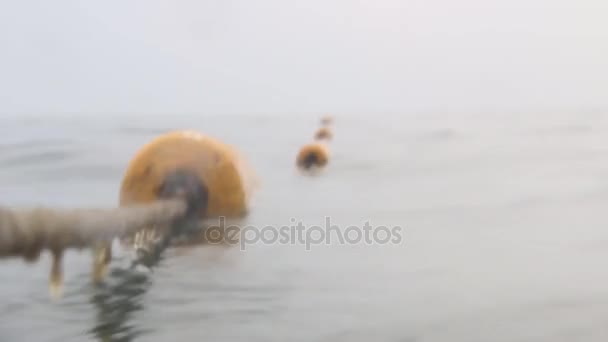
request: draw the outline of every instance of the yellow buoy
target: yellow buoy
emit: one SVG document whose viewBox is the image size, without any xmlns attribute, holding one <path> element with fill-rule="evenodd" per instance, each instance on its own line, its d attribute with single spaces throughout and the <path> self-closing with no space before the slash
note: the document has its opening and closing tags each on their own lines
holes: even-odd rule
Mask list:
<svg viewBox="0 0 608 342">
<path fill-rule="evenodd" d="M 159 199 L 185 195 L 188 205 L 189 214 L 200 218 L 219 217 L 242 217 L 247 214 L 249 197 L 255 183 L 254 175 L 234 149 L 218 140 L 194 131 L 177 131 L 164 134 L 154 139 L 138 151 L 128 166 L 121 184 L 119 202 L 120 206 L 151 203 Z M 98 281 L 104 277 L 107 265 L 111 258 L 111 245 L 105 244 L 95 248 L 94 279 Z"/>
<path fill-rule="evenodd" d="M 297 156 L 296 163 L 299 168 L 306 170 L 314 168 L 321 168 L 327 165 L 329 160 L 329 152 L 327 148 L 324 144 L 320 143 L 311 143 L 302 147 L 299 152 Z"/>
<path fill-rule="evenodd" d="M 333 134 L 330 128 L 326 127 L 322 127 L 316 132 L 314 137 L 316 141 L 317 140 L 330 140 L 333 138 Z"/>
<path fill-rule="evenodd" d="M 201 195 L 206 197 L 206 203 L 197 208 L 197 213 L 200 217 L 219 216 L 235 217 L 244 216 L 247 212 L 248 194 L 245 171 L 242 164 L 234 150 L 218 140 L 196 132 L 188 131 L 180 131 L 169 133 L 158 137 L 146 145 L 138 152 L 129 165 L 121 185 L 120 194 L 120 206 L 138 203 L 149 203 L 163 197 L 164 187 L 170 186 L 169 182 L 189 181 L 196 183 L 191 185 L 201 187 Z"/>
</svg>

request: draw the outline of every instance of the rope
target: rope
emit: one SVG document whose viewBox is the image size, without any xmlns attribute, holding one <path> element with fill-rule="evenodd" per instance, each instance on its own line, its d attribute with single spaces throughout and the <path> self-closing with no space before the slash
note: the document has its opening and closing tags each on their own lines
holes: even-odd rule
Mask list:
<svg viewBox="0 0 608 342">
<path fill-rule="evenodd" d="M 23 257 L 29 260 L 35 259 L 36 253 L 46 249 L 53 251 L 62 250 L 70 248 L 83 248 L 92 246 L 96 243 L 106 241 L 128 234 L 133 234 L 147 226 L 153 226 L 166 227 L 174 220 L 181 217 L 187 209 L 184 201 L 175 199 L 157 201 L 151 204 L 111 209 L 56 209 L 40 208 L 20 210 L 0 208 L 0 258 L 13 257 Z"/>
<path fill-rule="evenodd" d="M 110 209 L 56 209 L 44 208 L 20 209 L 0 208 L 0 258 L 10 258 L 21 257 L 30 262 L 36 261 L 43 250 L 50 250 L 53 259 L 50 278 L 50 290 L 53 297 L 60 297 L 62 284 L 62 260 L 64 249 L 75 249 L 92 248 L 98 251 L 111 243 L 113 239 L 133 234 L 141 240 L 142 232 L 147 228 L 154 228 L 154 236 L 160 236 L 164 240 L 171 235 L 168 231 L 176 221 L 184 217 L 188 208 L 185 200 L 179 199 L 160 200 L 150 204 Z M 144 248 L 150 238 L 144 237 L 140 244 Z M 146 252 L 139 257 L 145 257 Z"/>
</svg>

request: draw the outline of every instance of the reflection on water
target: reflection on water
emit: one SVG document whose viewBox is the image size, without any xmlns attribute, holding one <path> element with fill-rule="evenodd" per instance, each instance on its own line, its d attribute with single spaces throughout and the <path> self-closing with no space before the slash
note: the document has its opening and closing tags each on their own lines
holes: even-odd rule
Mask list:
<svg viewBox="0 0 608 342">
<path fill-rule="evenodd" d="M 91 301 L 97 311 L 96 318 L 96 326 L 88 332 L 102 341 L 132 341 L 141 334 L 146 332 L 136 326 L 132 321 L 132 317 L 139 311 L 143 310 L 142 298 L 151 286 L 151 281 L 148 274 L 143 273 L 133 269 L 112 269 L 104 283 L 99 284 L 96 288 Z"/>
<path fill-rule="evenodd" d="M 193 232 L 197 224 L 192 221 L 179 222 L 172 235 L 153 237 L 149 239 L 142 235 L 138 235 L 141 240 L 136 237 L 126 238 L 120 242 L 120 246 L 126 247 L 132 257 L 128 258 L 122 257 L 117 258 L 128 262 L 129 267 L 121 268 L 112 268 L 103 282 L 95 285 L 95 291 L 92 296 L 91 303 L 95 305 L 97 311 L 95 327 L 88 332 L 102 341 L 131 341 L 146 331 L 132 322 L 132 317 L 139 311 L 144 310 L 143 297 L 147 292 L 152 283 L 150 276 L 156 266 L 163 261 L 163 252 L 170 247 L 172 240 L 184 239 Z"/>
</svg>

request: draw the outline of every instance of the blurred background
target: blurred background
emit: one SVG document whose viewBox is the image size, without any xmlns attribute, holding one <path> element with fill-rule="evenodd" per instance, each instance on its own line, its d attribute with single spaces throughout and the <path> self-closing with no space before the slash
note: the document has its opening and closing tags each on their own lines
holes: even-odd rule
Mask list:
<svg viewBox="0 0 608 342">
<path fill-rule="evenodd" d="M 290 224 L 293 217 L 307 225 L 322 224 L 327 215 L 339 226 L 371 224 L 404 227 L 402 245 L 319 245 L 306 252 L 303 246 L 257 245 L 246 250 L 207 248 L 169 251 L 155 272 L 126 272 L 118 255 L 107 283 L 99 288 L 90 285 L 90 255 L 85 251 L 67 254 L 65 296 L 59 303 L 49 300 L 47 288 L 49 257 L 30 266 L 17 259 L 0 263 L 0 341 L 150 341 L 211 339 L 218 341 L 605 341 L 607 337 L 608 277 L 603 261 L 608 255 L 605 204 L 608 199 L 607 115 L 608 57 L 608 2 L 597 0 L 498 0 L 172 1 L 46 1 L 0 2 L 0 203 L 7 206 L 108 207 L 117 205 L 120 181 L 130 159 L 144 143 L 167 130 L 188 128 L 217 137 L 240 150 L 262 181 L 246 223 L 257 226 Z M 303 177 L 294 169 L 297 150 L 311 140 L 325 113 L 335 118 L 330 164 L 318 177 Z"/>
<path fill-rule="evenodd" d="M 608 75 L 605 13 L 608 6 L 603 0 L 526 0 L 500 1 L 468 0 L 386 0 L 284 1 L 280 0 L 174 1 L 79 2 L 62 0 L 51 2 L 38 0 L 25 3 L 0 3 L 1 75 L 2 113 L 53 113 L 96 114 L 144 112 L 149 113 L 270 113 L 281 114 L 321 112 L 370 113 L 397 113 L 403 116 L 413 111 L 465 112 L 476 111 L 527 111 L 537 113 L 548 110 L 595 110 L 605 108 L 607 101 L 602 91 Z"/>
</svg>

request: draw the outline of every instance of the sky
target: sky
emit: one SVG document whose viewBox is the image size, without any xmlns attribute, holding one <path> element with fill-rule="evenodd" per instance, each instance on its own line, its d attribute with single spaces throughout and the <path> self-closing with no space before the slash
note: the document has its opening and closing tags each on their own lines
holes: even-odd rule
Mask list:
<svg viewBox="0 0 608 342">
<path fill-rule="evenodd" d="M 358 113 L 402 113 L 426 111 L 457 112 L 466 111 L 605 110 L 608 105 L 608 1 L 600 0 L 217 0 L 120 0 L 92 1 L 68 0 L 0 1 L 0 113 L 72 113 L 82 115 L 104 113 L 302 113 L 321 112 Z"/>
</svg>

